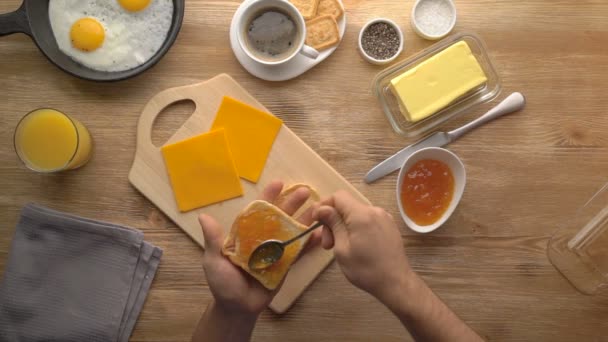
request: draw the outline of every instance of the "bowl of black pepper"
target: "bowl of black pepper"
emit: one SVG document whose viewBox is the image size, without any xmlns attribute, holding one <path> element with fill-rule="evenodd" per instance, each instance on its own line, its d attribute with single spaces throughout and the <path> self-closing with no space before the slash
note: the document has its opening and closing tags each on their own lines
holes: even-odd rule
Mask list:
<svg viewBox="0 0 608 342">
<path fill-rule="evenodd" d="M 398 55 L 402 52 L 404 44 L 403 34 L 398 25 L 389 19 L 382 18 L 378 18 L 370 21 L 364 25 L 360 32 L 358 42 L 360 54 L 369 62 L 380 65 L 389 63 L 396 59 Z"/>
</svg>

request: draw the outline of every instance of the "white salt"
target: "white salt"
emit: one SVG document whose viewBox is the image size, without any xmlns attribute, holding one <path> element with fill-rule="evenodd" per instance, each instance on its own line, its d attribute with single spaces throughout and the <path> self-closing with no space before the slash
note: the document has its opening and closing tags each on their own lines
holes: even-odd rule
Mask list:
<svg viewBox="0 0 608 342">
<path fill-rule="evenodd" d="M 448 32 L 454 18 L 455 14 L 450 4 L 447 0 L 421 0 L 417 7 L 414 14 L 416 23 L 421 31 L 426 34 L 432 36 L 439 36 Z"/>
</svg>

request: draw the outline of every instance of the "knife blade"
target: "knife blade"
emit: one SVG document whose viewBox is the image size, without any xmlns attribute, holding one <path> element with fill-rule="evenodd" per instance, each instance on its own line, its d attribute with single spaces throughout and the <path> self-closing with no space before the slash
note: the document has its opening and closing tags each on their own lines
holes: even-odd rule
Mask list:
<svg viewBox="0 0 608 342">
<path fill-rule="evenodd" d="M 520 92 L 514 92 L 493 108 L 480 117 L 461 127 L 448 132 L 436 132 L 401 150 L 377 165 L 368 172 L 364 179 L 366 183 L 371 183 L 378 179 L 383 177 L 399 169 L 410 155 L 421 149 L 428 147 L 442 147 L 459 138 L 470 131 L 486 123 L 504 115 L 517 111 L 523 108 L 525 104 L 525 98 Z"/>
<path fill-rule="evenodd" d="M 378 179 L 383 177 L 401 168 L 405 160 L 413 153 L 421 149 L 429 147 L 441 147 L 451 142 L 448 133 L 444 132 L 436 132 L 424 138 L 413 144 L 406 147 L 385 160 L 373 168 L 365 175 L 365 183 L 371 183 Z"/>
</svg>

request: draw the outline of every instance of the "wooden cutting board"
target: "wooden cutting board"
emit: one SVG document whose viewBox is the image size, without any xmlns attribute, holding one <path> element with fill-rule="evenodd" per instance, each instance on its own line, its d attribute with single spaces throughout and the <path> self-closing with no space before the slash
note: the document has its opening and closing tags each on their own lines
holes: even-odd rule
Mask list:
<svg viewBox="0 0 608 342">
<path fill-rule="evenodd" d="M 196 135 L 207 132 L 210 128 L 223 97 L 229 96 L 267 112 L 269 111 L 228 75 L 222 74 L 207 81 L 191 85 L 164 90 L 153 97 L 145 106 L 138 123 L 136 152 L 133 164 L 129 174 L 129 182 L 158 207 L 191 237 L 197 243 L 204 248 L 204 239 L 197 218 L 201 212 L 214 216 L 223 226 L 227 234 L 237 214 L 250 202 L 256 199 L 266 184 L 275 179 L 283 180 L 286 185 L 297 183 L 306 183 L 316 188 L 321 196 L 327 196 L 340 189 L 344 189 L 367 203 L 369 201 L 287 127 L 283 124 L 275 141 L 260 179 L 257 184 L 242 180 L 244 196 L 183 213 L 178 210 L 160 149 L 152 144 L 151 133 L 155 118 L 167 107 L 173 103 L 183 100 L 192 100 L 196 107 L 194 113 L 166 143 L 172 143 Z M 303 255 L 292 267 L 280 291 L 270 305 L 271 309 L 279 314 L 285 312 L 311 283 L 333 261 L 333 253 L 318 247 Z"/>
</svg>

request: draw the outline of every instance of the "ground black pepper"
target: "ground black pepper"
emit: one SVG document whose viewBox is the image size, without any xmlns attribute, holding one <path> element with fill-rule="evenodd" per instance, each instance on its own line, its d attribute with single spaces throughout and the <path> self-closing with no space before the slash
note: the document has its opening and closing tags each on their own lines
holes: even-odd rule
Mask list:
<svg viewBox="0 0 608 342">
<path fill-rule="evenodd" d="M 400 38 L 398 33 L 394 27 L 384 22 L 377 22 L 367 27 L 362 35 L 361 42 L 363 50 L 371 57 L 380 60 L 388 59 L 394 56 L 398 51 L 400 43 Z"/>
</svg>

